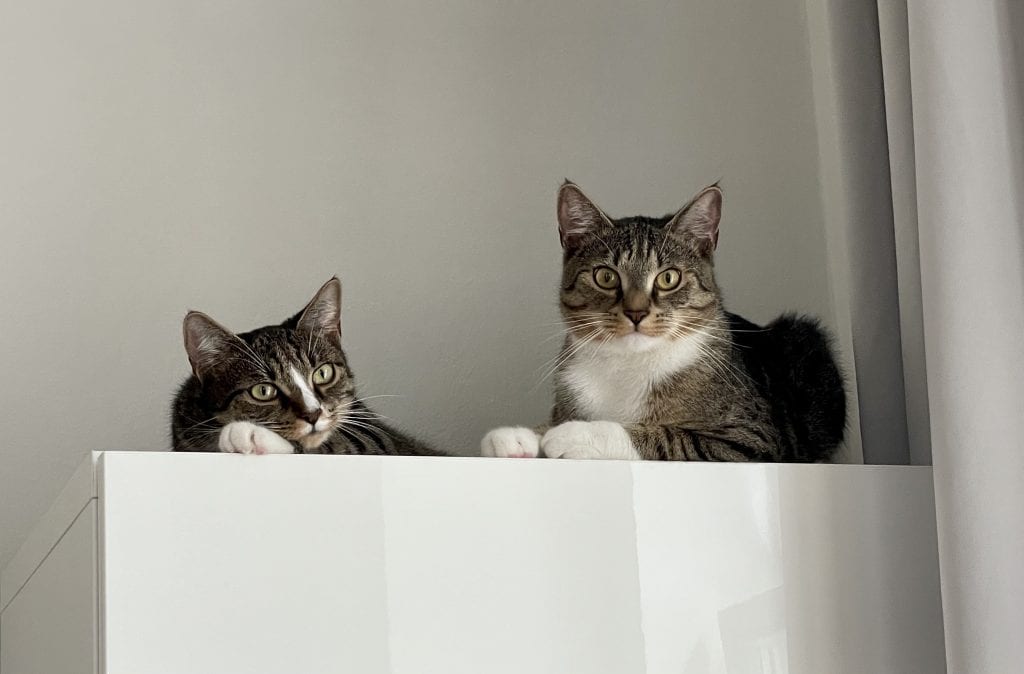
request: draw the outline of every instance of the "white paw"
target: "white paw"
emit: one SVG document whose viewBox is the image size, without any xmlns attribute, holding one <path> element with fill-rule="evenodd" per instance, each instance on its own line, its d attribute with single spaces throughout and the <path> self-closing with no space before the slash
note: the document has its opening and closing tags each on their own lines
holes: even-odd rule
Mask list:
<svg viewBox="0 0 1024 674">
<path fill-rule="evenodd" d="M 572 421 L 563 423 L 548 430 L 541 439 L 540 446 L 545 455 L 550 458 L 581 459 L 607 459 L 636 460 L 640 458 L 632 443 L 628 432 L 619 423 L 604 421 Z"/>
<path fill-rule="evenodd" d="M 248 454 L 289 454 L 294 452 L 294 448 L 291 443 L 271 430 L 249 422 L 233 422 L 224 427 L 220 433 L 218 445 L 221 452 Z"/>
<path fill-rule="evenodd" d="M 536 458 L 539 453 L 539 436 L 531 429 L 523 427 L 503 427 L 488 432 L 481 441 L 481 456 L 490 457 L 517 458 Z"/>
</svg>

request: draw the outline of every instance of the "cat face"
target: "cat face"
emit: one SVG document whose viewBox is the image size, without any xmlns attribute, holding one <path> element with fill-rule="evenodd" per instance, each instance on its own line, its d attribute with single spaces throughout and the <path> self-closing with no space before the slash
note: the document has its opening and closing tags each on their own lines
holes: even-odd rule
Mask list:
<svg viewBox="0 0 1024 674">
<path fill-rule="evenodd" d="M 184 323 L 185 344 L 194 373 L 201 385 L 206 408 L 214 411 L 216 421 L 223 425 L 238 421 L 249 421 L 265 427 L 309 450 L 319 447 L 336 428 L 345 423 L 355 401 L 354 381 L 341 346 L 340 331 L 341 286 L 336 277 L 324 285 L 303 311 L 279 326 L 270 326 L 236 335 L 200 312 L 189 312 Z"/>
<path fill-rule="evenodd" d="M 567 329 L 574 340 L 629 350 L 644 350 L 702 333 L 720 309 L 720 295 L 714 278 L 712 256 L 717 243 L 722 197 L 719 187 L 708 187 L 676 214 L 658 218 L 639 216 L 614 220 L 608 217 L 573 184 L 568 182 L 559 190 L 558 205 L 559 232 L 564 252 L 563 276 L 560 296 L 561 310 Z"/>
</svg>

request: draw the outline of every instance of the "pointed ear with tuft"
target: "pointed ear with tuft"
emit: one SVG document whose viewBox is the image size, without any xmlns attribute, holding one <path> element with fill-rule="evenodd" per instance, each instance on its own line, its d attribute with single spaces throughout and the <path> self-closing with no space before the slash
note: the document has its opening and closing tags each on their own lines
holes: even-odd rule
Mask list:
<svg viewBox="0 0 1024 674">
<path fill-rule="evenodd" d="M 715 184 L 705 188 L 699 193 L 673 217 L 668 226 L 675 236 L 688 243 L 698 255 L 709 257 L 717 247 L 723 199 L 722 190 Z"/>
<path fill-rule="evenodd" d="M 576 246 L 583 236 L 598 229 L 613 226 L 611 220 L 573 183 L 566 180 L 559 190 L 557 201 L 557 212 L 561 245 L 565 249 L 570 249 Z"/>
<path fill-rule="evenodd" d="M 184 345 L 194 374 L 201 381 L 219 363 L 231 356 L 232 343 L 239 338 L 205 314 L 197 311 L 189 311 L 183 322 Z"/>
<path fill-rule="evenodd" d="M 340 337 L 341 331 L 341 302 L 342 288 L 338 277 L 333 277 L 321 287 L 311 301 L 307 304 L 297 322 L 297 329 L 310 332 Z"/>
</svg>

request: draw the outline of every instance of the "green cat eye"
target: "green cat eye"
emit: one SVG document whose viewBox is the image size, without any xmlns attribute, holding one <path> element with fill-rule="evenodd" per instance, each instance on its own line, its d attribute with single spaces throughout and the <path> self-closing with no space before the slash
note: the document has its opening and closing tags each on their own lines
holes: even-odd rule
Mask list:
<svg viewBox="0 0 1024 674">
<path fill-rule="evenodd" d="M 594 269 L 593 276 L 594 280 L 598 287 L 605 289 L 613 289 L 619 286 L 619 276 L 617 272 L 610 268 L 601 266 Z"/>
<path fill-rule="evenodd" d="M 274 385 L 267 383 L 262 383 L 253 386 L 248 390 L 251 396 L 258 401 L 265 402 L 270 401 L 276 398 L 278 394 L 278 390 Z"/>
<path fill-rule="evenodd" d="M 334 381 L 335 375 L 335 369 L 333 365 L 329 364 L 324 364 L 317 368 L 312 375 L 312 380 L 315 385 L 326 385 Z"/>
<path fill-rule="evenodd" d="M 681 272 L 676 269 L 669 269 L 659 273 L 655 280 L 655 285 L 659 290 L 666 291 L 672 290 L 679 286 L 682 278 Z"/>
</svg>

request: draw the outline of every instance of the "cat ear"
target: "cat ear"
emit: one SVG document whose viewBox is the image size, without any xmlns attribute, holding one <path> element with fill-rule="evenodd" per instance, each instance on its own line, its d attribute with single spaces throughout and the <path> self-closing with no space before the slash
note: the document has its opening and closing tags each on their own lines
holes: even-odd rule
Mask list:
<svg viewBox="0 0 1024 674">
<path fill-rule="evenodd" d="M 673 233 L 688 242 L 699 255 L 710 256 L 717 246 L 723 199 L 722 190 L 715 184 L 705 188 L 699 193 L 670 220 L 668 227 Z"/>
<path fill-rule="evenodd" d="M 218 363 L 223 362 L 239 338 L 205 314 L 197 311 L 189 311 L 183 322 L 183 333 L 185 347 L 194 375 L 202 381 L 205 374 L 209 373 Z"/>
<path fill-rule="evenodd" d="M 341 300 L 342 288 L 338 277 L 332 277 L 328 282 L 324 284 L 303 310 L 297 321 L 297 329 L 318 333 L 332 334 L 340 337 L 341 329 L 340 321 L 341 315 Z"/>
<path fill-rule="evenodd" d="M 614 226 L 611 221 L 574 183 L 566 180 L 559 190 L 557 201 L 557 211 L 560 239 L 562 247 L 567 249 L 575 246 L 582 236 L 597 229 Z"/>
</svg>

